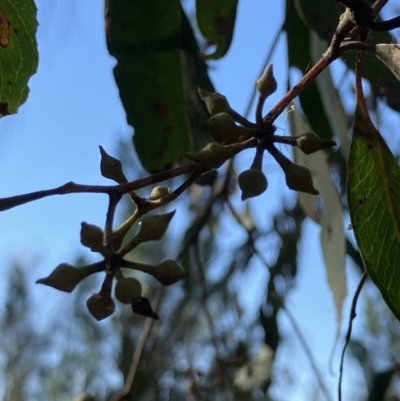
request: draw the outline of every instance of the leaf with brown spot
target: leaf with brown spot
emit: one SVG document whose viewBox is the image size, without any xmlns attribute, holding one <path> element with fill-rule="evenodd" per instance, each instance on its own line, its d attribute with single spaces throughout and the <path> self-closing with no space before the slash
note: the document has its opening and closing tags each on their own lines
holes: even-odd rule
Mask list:
<svg viewBox="0 0 400 401">
<path fill-rule="evenodd" d="M 189 130 L 183 83 L 180 45 L 181 41 L 181 15 L 180 2 L 176 0 L 141 0 L 129 1 L 110 1 L 106 4 L 107 44 L 110 54 L 116 58 L 118 63 L 114 69 L 114 75 L 122 103 L 126 113 L 128 123 L 134 128 L 133 144 L 143 167 L 151 173 L 164 170 L 179 162 L 190 149 Z"/>
<path fill-rule="evenodd" d="M 396 159 L 379 132 L 373 124 L 370 118 L 361 93 L 357 93 L 357 103 L 348 166 L 348 185 L 347 192 L 349 209 L 353 231 L 367 272 L 371 279 L 379 289 L 388 305 L 396 316 L 400 320 L 400 280 L 399 265 L 400 243 L 400 168 Z"/>
<path fill-rule="evenodd" d="M 223 57 L 229 49 L 233 36 L 236 17 L 237 6 L 238 0 L 196 0 L 196 15 L 199 28 L 203 36 L 206 38 L 210 45 L 215 45 L 216 49 L 212 54 L 208 54 L 204 56 L 207 59 L 217 59 Z"/>
<path fill-rule="evenodd" d="M 36 32 L 38 24 L 36 18 L 36 7 L 33 0 L 2 0 L 0 4 L 0 118 L 5 116 L 16 113 L 21 104 L 25 102 L 29 93 L 28 82 L 31 76 L 36 72 L 38 63 L 38 53 L 36 39 Z"/>
</svg>

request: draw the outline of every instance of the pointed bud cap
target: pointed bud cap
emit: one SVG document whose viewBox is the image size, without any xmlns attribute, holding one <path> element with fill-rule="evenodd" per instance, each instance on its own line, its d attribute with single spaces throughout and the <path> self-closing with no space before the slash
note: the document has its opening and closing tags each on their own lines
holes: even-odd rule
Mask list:
<svg viewBox="0 0 400 401">
<path fill-rule="evenodd" d="M 195 182 L 197 184 L 201 186 L 212 186 L 214 183 L 218 175 L 218 171 L 213 169 L 212 169 L 201 175 Z"/>
<path fill-rule="evenodd" d="M 170 194 L 171 192 L 172 191 L 168 188 L 163 186 L 157 186 L 153 188 L 150 195 L 149 200 L 157 200 L 166 196 Z"/>
<path fill-rule="evenodd" d="M 309 193 L 314 195 L 318 195 L 319 193 L 314 187 L 310 171 L 306 168 L 302 166 L 295 164 L 291 161 L 279 151 L 275 149 L 275 152 L 271 153 L 284 172 L 287 186 L 291 189 L 297 191 Z"/>
<path fill-rule="evenodd" d="M 274 77 L 273 72 L 273 67 L 272 65 L 268 65 L 264 73 L 256 82 L 256 88 L 262 98 L 266 98 L 272 94 L 277 90 L 277 83 Z"/>
<path fill-rule="evenodd" d="M 188 273 L 179 265 L 175 261 L 171 260 L 166 260 L 161 263 L 157 265 L 152 266 L 149 272 L 152 276 L 158 280 L 161 284 L 165 286 L 169 286 L 174 284 L 179 281 L 188 277 Z"/>
<path fill-rule="evenodd" d="M 327 140 L 323 140 L 314 133 L 309 132 L 302 135 L 296 139 L 296 145 L 306 154 L 310 154 L 320 150 L 328 148 L 337 145 L 334 141 Z"/>
<path fill-rule="evenodd" d="M 97 226 L 89 224 L 85 222 L 81 222 L 81 229 L 80 234 L 81 244 L 91 249 L 92 252 L 100 252 L 103 248 L 103 230 Z"/>
<path fill-rule="evenodd" d="M 40 279 L 35 282 L 38 284 L 43 284 L 65 292 L 71 293 L 77 285 L 80 282 L 92 274 L 99 272 L 94 265 L 90 265 L 81 267 L 75 267 L 65 263 L 61 263 L 63 264 L 58 265 L 48 277 Z"/>
<path fill-rule="evenodd" d="M 266 190 L 268 186 L 268 182 L 266 177 L 263 172 L 259 169 L 255 168 L 251 168 L 241 173 L 238 177 L 238 183 L 242 193 L 241 199 L 245 200 L 251 197 L 255 197 L 260 195 Z"/>
<path fill-rule="evenodd" d="M 87 300 L 86 305 L 88 310 L 93 317 L 98 321 L 100 321 L 110 316 L 114 313 L 115 309 L 115 303 L 113 299 L 106 294 L 100 292 L 99 294 L 94 294 Z"/>
<path fill-rule="evenodd" d="M 186 155 L 186 157 L 210 169 L 215 168 L 215 169 L 220 167 L 229 159 L 241 151 L 250 147 L 250 144 L 254 145 L 252 140 L 248 140 L 243 142 L 231 145 L 221 145 L 214 143 L 210 143 L 205 146 L 200 152 L 194 155 Z"/>
<path fill-rule="evenodd" d="M 198 92 L 201 98 L 205 103 L 208 110 L 211 115 L 214 115 L 223 112 L 229 113 L 231 109 L 226 97 L 219 93 L 214 92 L 214 93 L 208 91 L 200 88 L 198 88 Z"/>
<path fill-rule="evenodd" d="M 200 122 L 201 127 L 206 130 L 215 141 L 219 143 L 223 143 L 229 140 L 239 136 L 241 133 L 240 127 L 236 125 L 233 119 L 227 112 L 222 112 L 217 114 L 213 115 L 207 120 Z"/>
<path fill-rule="evenodd" d="M 138 233 L 124 248 L 130 251 L 140 244 L 144 242 L 160 240 L 164 235 L 175 213 L 175 209 L 174 211 L 164 214 L 159 215 L 147 216 L 139 223 L 140 229 Z"/>
<path fill-rule="evenodd" d="M 130 304 L 136 300 L 141 296 L 142 292 L 142 286 L 140 282 L 136 278 L 130 277 L 125 277 L 117 281 L 115 288 L 115 298 L 120 302 L 126 304 Z"/>
<path fill-rule="evenodd" d="M 152 318 L 157 320 L 159 319 L 158 315 L 154 312 L 148 299 L 144 297 L 139 297 L 138 299 L 131 304 L 133 313 L 136 314 L 143 316 Z"/>
<path fill-rule="evenodd" d="M 308 193 L 314 195 L 318 195 L 319 193 L 314 187 L 310 171 L 305 167 L 292 163 L 285 168 L 283 168 L 285 173 L 286 183 L 289 188 L 293 190 Z"/>
<path fill-rule="evenodd" d="M 123 172 L 121 161 L 107 154 L 103 147 L 99 146 L 100 151 L 101 155 L 101 161 L 100 168 L 102 176 L 115 181 L 119 184 L 123 184 L 128 182 Z"/>
</svg>

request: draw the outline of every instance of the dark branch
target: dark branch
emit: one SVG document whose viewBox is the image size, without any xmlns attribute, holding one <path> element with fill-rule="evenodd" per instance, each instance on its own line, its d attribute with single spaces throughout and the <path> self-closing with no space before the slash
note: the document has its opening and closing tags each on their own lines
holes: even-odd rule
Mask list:
<svg viewBox="0 0 400 401">
<path fill-rule="evenodd" d="M 338 392 L 338 401 L 342 401 L 342 393 L 341 389 L 342 385 L 343 370 L 344 364 L 344 358 L 347 347 L 351 338 L 353 320 L 355 319 L 356 315 L 356 310 L 357 302 L 363 286 L 366 280 L 367 276 L 367 272 L 364 272 L 362 276 L 358 285 L 352 301 L 348 329 L 346 334 L 345 343 L 342 352 L 339 371 Z"/>
</svg>

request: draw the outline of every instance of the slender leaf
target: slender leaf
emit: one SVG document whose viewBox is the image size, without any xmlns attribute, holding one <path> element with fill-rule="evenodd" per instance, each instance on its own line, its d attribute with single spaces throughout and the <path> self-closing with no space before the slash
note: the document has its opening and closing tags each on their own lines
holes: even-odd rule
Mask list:
<svg viewBox="0 0 400 401">
<path fill-rule="evenodd" d="M 36 18 L 36 13 L 37 9 L 33 0 L 2 0 L 0 4 L 0 117 L 16 113 L 19 107 L 26 101 L 29 92 L 28 83 L 31 76 L 36 72 L 38 64 L 38 53 L 36 39 L 36 32 L 38 24 Z"/>
<path fill-rule="evenodd" d="M 330 170 L 324 152 L 320 151 L 306 156 L 300 149 L 294 147 L 294 156 L 295 162 L 308 168 L 312 175 L 315 188 L 319 191 L 323 206 L 322 214 L 316 221 L 321 225 L 320 240 L 327 276 L 329 286 L 333 294 L 336 311 L 337 329 L 336 342 L 339 336 L 342 318 L 342 313 L 343 303 L 347 294 L 347 288 L 345 270 L 345 264 L 346 246 L 344 230 L 342 204 L 339 196 L 330 178 Z M 309 131 L 310 127 L 299 113 L 295 109 L 288 114 L 291 135 L 295 136 L 304 131 Z M 310 217 L 315 220 L 316 212 L 315 207 L 316 197 L 311 195 L 299 193 L 299 203 L 307 214 L 311 212 Z"/>
<path fill-rule="evenodd" d="M 379 289 L 388 305 L 396 316 L 400 319 L 400 281 L 399 266 L 400 244 L 400 169 L 396 160 L 386 143 L 370 119 L 364 101 L 358 95 L 353 132 L 353 140 L 351 146 L 348 167 L 348 202 L 352 226 L 365 267 L 371 279 Z"/>
<path fill-rule="evenodd" d="M 202 34 L 207 40 L 210 45 L 215 45 L 216 47 L 215 51 L 211 54 L 205 55 L 205 59 L 218 59 L 224 56 L 229 49 L 233 36 L 236 14 L 238 0 L 196 0 L 196 15 L 199 28 Z"/>
<path fill-rule="evenodd" d="M 153 0 L 150 8 L 147 0 L 121 1 L 110 1 L 106 7 L 107 44 L 110 53 L 117 59 L 118 63 L 114 69 L 114 76 L 119 89 L 121 100 L 126 112 L 128 122 L 135 130 L 133 141 L 140 160 L 144 168 L 151 172 L 167 169 L 174 163 L 179 161 L 189 150 L 190 145 L 182 75 L 180 50 L 181 18 L 180 2 L 176 0 Z"/>
</svg>

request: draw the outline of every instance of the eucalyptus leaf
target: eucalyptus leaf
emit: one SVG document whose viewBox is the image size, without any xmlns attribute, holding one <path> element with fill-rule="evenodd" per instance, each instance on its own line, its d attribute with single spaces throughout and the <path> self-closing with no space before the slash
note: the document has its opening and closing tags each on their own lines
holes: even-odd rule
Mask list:
<svg viewBox="0 0 400 401">
<path fill-rule="evenodd" d="M 0 7 L 0 118 L 17 112 L 18 108 L 26 101 L 29 92 L 28 83 L 31 76 L 37 71 L 38 61 L 38 52 L 36 38 L 36 33 L 38 25 L 36 18 L 37 9 L 33 0 L 2 0 Z"/>
<path fill-rule="evenodd" d="M 350 150 L 348 166 L 348 202 L 353 231 L 367 272 L 382 294 L 386 302 L 395 315 L 400 319 L 400 279 L 399 268 L 400 238 L 400 168 L 394 156 L 379 132 L 373 124 L 363 101 L 358 97 L 353 130 L 353 138 Z"/>
<path fill-rule="evenodd" d="M 128 122 L 135 130 L 133 141 L 138 156 L 144 168 L 152 173 L 170 168 L 174 163 L 179 162 L 190 149 L 189 130 L 183 83 L 180 45 L 181 39 L 181 9 L 179 0 L 153 0 L 150 8 L 147 0 L 123 1 L 107 1 L 106 6 L 106 24 L 107 44 L 110 54 L 116 58 L 118 63 L 114 69 L 114 76 L 119 89 L 120 97 L 126 113 Z"/>
<path fill-rule="evenodd" d="M 223 57 L 227 52 L 232 41 L 236 17 L 236 13 L 238 0 L 196 0 L 196 15 L 199 28 L 202 34 L 207 40 L 210 45 L 215 45 L 216 49 L 213 53 L 205 55 L 205 59 L 217 59 Z"/>
</svg>

